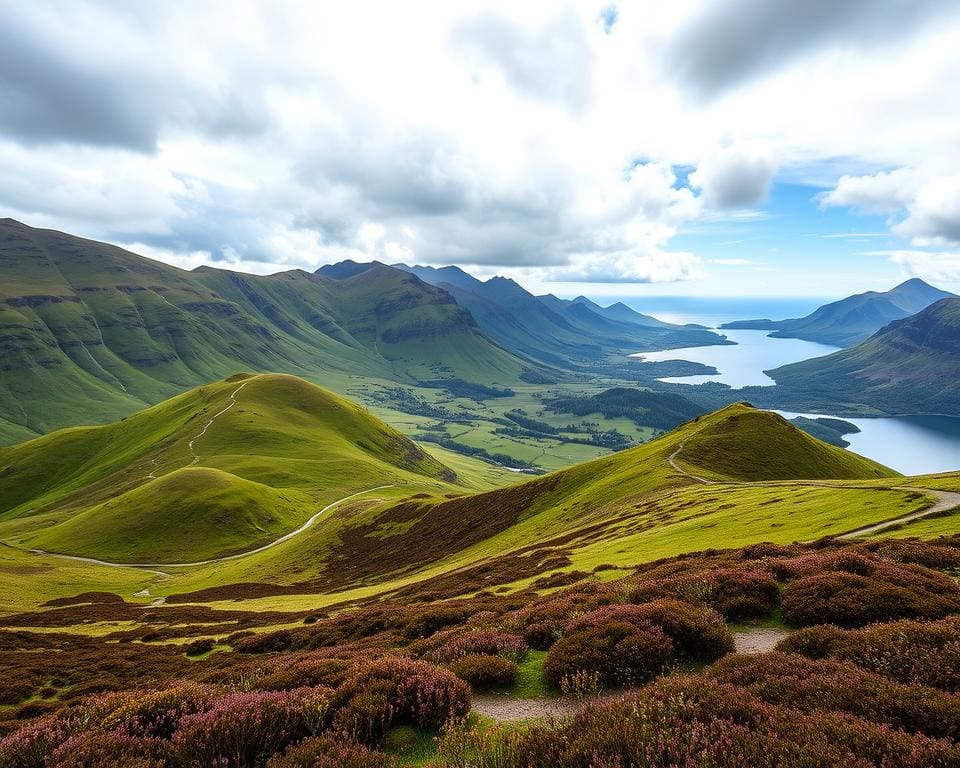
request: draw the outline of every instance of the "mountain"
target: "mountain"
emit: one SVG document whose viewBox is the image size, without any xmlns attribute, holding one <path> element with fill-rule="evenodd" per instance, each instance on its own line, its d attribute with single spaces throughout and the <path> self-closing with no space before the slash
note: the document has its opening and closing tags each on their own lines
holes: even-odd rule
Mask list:
<svg viewBox="0 0 960 768">
<path fill-rule="evenodd" d="M 291 375 L 240 375 L 181 394 L 110 425 L 60 430 L 13 447 L 0 448 L 0 515 L 6 539 L 28 547 L 124 562 L 157 561 L 189 561 L 223 555 L 265 544 L 298 527 L 324 506 L 358 491 L 398 483 L 406 487 L 455 481 L 455 475 L 412 442 L 352 403 Z"/>
<path fill-rule="evenodd" d="M 652 316 L 639 313 L 620 301 L 605 307 L 583 296 L 578 296 L 569 303 L 583 305 L 596 314 L 609 320 L 647 327 L 670 328 L 676 329 L 676 325 L 661 321 Z"/>
<path fill-rule="evenodd" d="M 893 415 L 927 413 L 960 415 L 960 298 L 943 299 L 914 315 L 891 323 L 857 346 L 822 357 L 791 364 L 766 372 L 776 381 L 782 397 L 816 406 L 828 405 L 836 412 L 857 412 L 865 405 L 881 413 Z"/>
<path fill-rule="evenodd" d="M 551 296 L 535 296 L 511 279 L 497 276 L 482 282 L 457 267 L 438 268 L 401 265 L 396 267 L 409 271 L 425 281 L 443 288 L 451 294 L 460 306 L 470 311 L 482 331 L 503 346 L 551 365 L 589 369 L 606 358 L 621 359 L 624 354 L 638 351 L 695 346 L 723 343 L 723 338 L 702 328 L 671 325 L 635 312 L 622 304 L 605 309 L 582 297 L 572 302 Z"/>
<path fill-rule="evenodd" d="M 856 295 L 822 306 L 806 317 L 779 321 L 767 320 L 746 320 L 724 324 L 721 328 L 771 330 L 770 336 L 781 338 L 798 338 L 836 346 L 847 347 L 864 340 L 889 323 L 913 315 L 939 300 L 955 296 L 932 286 L 918 278 L 913 278 L 886 292 L 868 292 Z"/>
<path fill-rule="evenodd" d="M 516 382 L 527 365 L 482 335 L 471 316 L 444 291 L 401 271 L 381 266 L 336 280 L 296 270 L 263 277 L 205 267 L 189 272 L 133 254 L 118 247 L 4 219 L 0 223 L 0 440 L 7 443 L 67 425 L 107 422 L 199 384 L 243 370 L 278 371 L 318 378 L 336 374 L 357 374 L 406 383 L 450 377 L 490 384 Z"/>
</svg>

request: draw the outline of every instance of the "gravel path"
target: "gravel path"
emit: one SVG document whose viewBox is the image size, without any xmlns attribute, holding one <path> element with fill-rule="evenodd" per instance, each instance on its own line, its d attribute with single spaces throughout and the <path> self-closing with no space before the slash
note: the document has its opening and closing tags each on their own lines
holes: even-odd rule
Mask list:
<svg viewBox="0 0 960 768">
<path fill-rule="evenodd" d="M 733 633 L 736 653 L 745 654 L 758 654 L 772 651 L 777 644 L 791 633 L 788 629 L 776 628 L 764 628 L 756 627 Z"/>
<path fill-rule="evenodd" d="M 558 717 L 573 714 L 583 705 L 577 702 L 563 699 L 547 698 L 519 699 L 487 694 L 473 696 L 473 710 L 479 714 L 500 721 L 516 721 L 553 716 Z"/>
</svg>

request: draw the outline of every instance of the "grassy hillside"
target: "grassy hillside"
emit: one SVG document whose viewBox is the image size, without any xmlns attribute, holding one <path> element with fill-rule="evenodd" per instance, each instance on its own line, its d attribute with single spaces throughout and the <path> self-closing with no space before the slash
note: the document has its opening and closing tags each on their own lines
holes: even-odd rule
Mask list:
<svg viewBox="0 0 960 768">
<path fill-rule="evenodd" d="M 210 595 L 244 595 L 218 586 L 226 582 L 302 584 L 294 592 L 331 595 L 332 599 L 415 590 L 458 594 L 480 579 L 483 584 L 526 583 L 554 571 L 588 570 L 605 563 L 625 563 L 737 542 L 772 540 L 785 543 L 840 532 L 923 508 L 927 501 L 921 492 L 860 488 L 859 484 L 885 477 L 897 484 L 897 473 L 816 440 L 771 413 L 736 405 L 691 422 L 646 444 L 503 489 L 454 498 L 432 494 L 387 503 L 351 505 L 333 513 L 311 535 L 209 574 L 201 571 L 185 576 L 178 589 L 214 588 Z M 717 434 L 736 441 L 749 457 L 749 467 L 730 465 L 720 469 L 698 465 Z M 802 482 L 823 476 L 829 467 L 858 487 L 815 487 Z M 795 472 L 785 471 L 776 449 L 793 458 Z M 705 484 L 684 472 L 717 478 L 716 484 Z"/>
<path fill-rule="evenodd" d="M 893 415 L 923 413 L 960 414 L 960 297 L 942 300 L 911 317 L 892 323 L 861 344 L 825 357 L 795 363 L 767 372 L 776 380 L 779 399 L 797 404 L 820 405 L 828 403 L 837 411 L 856 411 L 858 406 L 866 405 L 880 412 Z"/>
<path fill-rule="evenodd" d="M 386 268 L 342 282 L 295 271 L 265 277 L 208 269 L 187 272 L 111 246 L 4 219 L 0 229 L 0 442 L 11 442 L 63 426 L 107 422 L 194 386 L 243 370 L 278 371 L 318 378 L 330 374 L 358 374 L 409 383 L 422 379 L 459 378 L 488 384 L 517 382 L 526 365 L 479 333 L 471 317 L 444 292 L 403 272 Z"/>
<path fill-rule="evenodd" d="M 64 430 L 0 451 L 0 525 L 5 539 L 30 547 L 124 562 L 199 559 L 245 549 L 274 540 L 302 523 L 324 505 L 360 490 L 382 485 L 445 487 L 456 475 L 397 432 L 348 401 L 289 375 L 239 376 L 195 389 L 111 425 Z"/>
<path fill-rule="evenodd" d="M 873 461 L 819 440 L 774 414 L 736 403 L 699 421 L 700 425 L 684 442 L 675 458 L 679 465 L 699 475 L 718 480 L 758 481 L 793 479 L 867 479 L 895 475 L 890 469 Z"/>
</svg>

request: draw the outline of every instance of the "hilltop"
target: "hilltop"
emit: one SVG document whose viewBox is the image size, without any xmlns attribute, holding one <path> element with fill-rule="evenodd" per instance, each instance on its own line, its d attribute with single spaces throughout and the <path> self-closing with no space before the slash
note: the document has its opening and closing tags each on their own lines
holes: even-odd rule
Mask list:
<svg viewBox="0 0 960 768">
<path fill-rule="evenodd" d="M 859 343 L 890 323 L 917 313 L 936 302 L 955 295 L 936 288 L 918 278 L 912 278 L 885 292 L 865 292 L 822 306 L 803 318 L 776 321 L 770 320 L 745 320 L 723 324 L 722 328 L 771 330 L 770 336 L 781 338 L 798 338 L 842 347 L 846 347 Z"/>
<path fill-rule="evenodd" d="M 448 293 L 401 271 L 385 267 L 343 281 L 295 270 L 265 277 L 203 267 L 190 272 L 136 255 L 121 248 L 4 219 L 0 223 L 0 442 L 13 442 L 63 426 L 108 422 L 194 386 L 244 370 L 279 371 L 319 379 L 331 374 L 375 377 L 405 383 L 454 377 L 485 384 L 515 383 L 530 365 L 490 341 Z"/>
<path fill-rule="evenodd" d="M 65 429 L 0 451 L 0 520 L 6 538 L 28 547 L 124 562 L 194 560 L 238 551 L 267 543 L 296 528 L 322 507 L 355 492 L 386 485 L 445 487 L 456 475 L 400 434 L 349 401 L 295 377 L 282 375 L 242 375 L 194 389 L 108 426 Z"/>
<path fill-rule="evenodd" d="M 865 406 L 890 415 L 925 413 L 960 415 L 960 297 L 941 300 L 913 316 L 889 324 L 866 341 L 854 347 L 823 357 L 792 364 L 767 372 L 776 381 L 781 401 L 821 406 L 827 402 L 838 412 L 855 412 Z"/>
</svg>

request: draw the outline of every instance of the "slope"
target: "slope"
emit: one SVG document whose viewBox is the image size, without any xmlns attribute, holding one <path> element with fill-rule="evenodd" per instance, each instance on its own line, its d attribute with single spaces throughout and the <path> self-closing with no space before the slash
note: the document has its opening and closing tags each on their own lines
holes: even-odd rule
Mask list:
<svg viewBox="0 0 960 768">
<path fill-rule="evenodd" d="M 258 593 L 349 596 L 393 593 L 449 596 L 506 583 L 525 584 L 545 574 L 590 564 L 637 562 L 639 558 L 721 546 L 767 540 L 784 542 L 846 532 L 860 525 L 923 509 L 926 499 L 920 492 L 860 486 L 883 477 L 896 484 L 896 472 L 813 439 L 774 414 L 738 404 L 699 418 L 647 444 L 499 490 L 459 497 L 420 495 L 401 500 L 334 511 L 314 534 L 218 572 L 215 579 L 204 573 L 196 573 L 170 588 L 191 593 L 182 600 L 215 600 L 248 594 L 254 582 Z M 714 461 L 719 441 L 737 446 L 744 460 L 719 467 L 701 464 Z M 841 480 L 822 481 L 831 476 L 854 482 L 845 488 Z M 285 586 L 269 587 L 279 573 Z M 224 586 L 223 579 L 240 583 L 237 587 Z"/>
<path fill-rule="evenodd" d="M 409 271 L 423 280 L 442 287 L 475 317 L 480 328 L 494 340 L 506 347 L 547 363 L 564 367 L 589 368 L 608 357 L 620 357 L 627 352 L 724 343 L 721 337 L 703 329 L 668 324 L 635 312 L 622 305 L 607 311 L 587 300 L 565 301 L 552 296 L 536 297 L 511 279 L 497 276 L 483 282 L 456 267 L 411 267 L 401 264 L 396 267 Z"/>
<path fill-rule="evenodd" d="M 886 292 L 868 292 L 856 295 L 822 306 L 806 317 L 779 321 L 761 320 L 740 321 L 724 324 L 722 328 L 735 328 L 771 330 L 771 336 L 781 338 L 797 338 L 844 347 L 859 343 L 891 322 L 913 315 L 940 300 L 954 295 L 931 286 L 918 278 L 913 278 Z"/>
<path fill-rule="evenodd" d="M 23 546 L 123 562 L 197 559 L 230 553 L 265 543 L 300 525 L 320 507 L 360 490 L 385 485 L 443 487 L 456 476 L 409 440 L 353 404 L 296 377 L 282 375 L 239 376 L 192 390 L 109 426 L 65 429 L 14 447 L 0 449 L 0 524 L 4 538 Z"/>
<path fill-rule="evenodd" d="M 516 382 L 525 365 L 481 334 L 469 316 L 442 291 L 398 270 L 380 270 L 338 282 L 296 270 L 266 277 L 205 268 L 189 272 L 144 258 L 116 247 L 4 219 L 0 229 L 0 442 L 10 442 L 65 426 L 109 421 L 189 388 L 242 370 L 277 371 L 316 377 L 329 372 L 369 375 L 413 384 L 417 379 L 453 377 L 489 382 Z"/>
<path fill-rule="evenodd" d="M 890 415 L 926 413 L 960 415 L 960 298 L 942 299 L 914 316 L 891 323 L 862 344 L 826 356 L 781 367 L 767 373 L 777 382 L 780 398 L 815 405 L 832 402 L 838 412 L 853 412 L 864 405 Z"/>
</svg>

